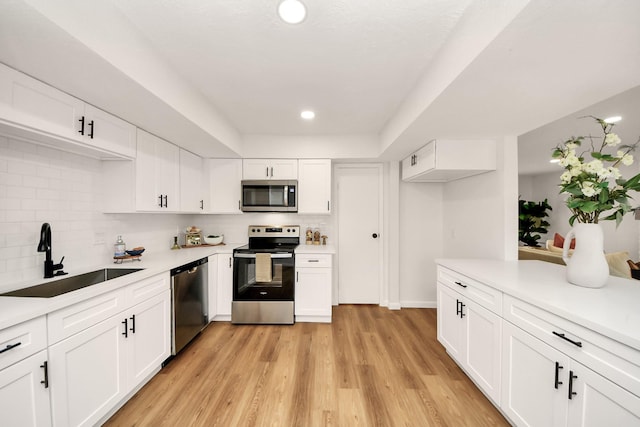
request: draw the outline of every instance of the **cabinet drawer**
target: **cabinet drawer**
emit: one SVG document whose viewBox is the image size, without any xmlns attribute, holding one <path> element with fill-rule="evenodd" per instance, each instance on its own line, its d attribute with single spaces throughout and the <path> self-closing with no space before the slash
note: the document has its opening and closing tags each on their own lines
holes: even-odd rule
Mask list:
<svg viewBox="0 0 640 427">
<path fill-rule="evenodd" d="M 47 317 L 49 346 L 65 338 L 69 337 L 110 317 L 122 311 L 127 307 L 125 289 L 121 289 L 100 295 L 49 314 Z"/>
<path fill-rule="evenodd" d="M 137 282 L 125 288 L 126 292 L 127 303 L 126 307 L 129 307 L 145 301 L 152 297 L 170 289 L 170 278 L 169 273 L 163 273 Z"/>
<path fill-rule="evenodd" d="M 504 319 L 510 322 L 540 339 L 551 346 L 595 371 L 638 396 L 640 396 L 640 352 L 634 349 L 559 316 L 510 296 L 506 295 L 504 299 Z"/>
<path fill-rule="evenodd" d="M 46 316 L 42 316 L 7 328 L 0 331 L 0 370 L 29 356 L 47 347 L 46 324 Z"/>
<path fill-rule="evenodd" d="M 474 280 L 449 269 L 439 266 L 438 269 L 438 281 L 451 288 L 489 310 L 499 315 L 502 315 L 502 300 L 503 296 L 502 292 Z"/>
<path fill-rule="evenodd" d="M 330 268 L 332 264 L 332 256 L 324 254 L 300 254 L 295 256 L 295 262 L 297 268 L 306 268 L 315 267 Z"/>
</svg>

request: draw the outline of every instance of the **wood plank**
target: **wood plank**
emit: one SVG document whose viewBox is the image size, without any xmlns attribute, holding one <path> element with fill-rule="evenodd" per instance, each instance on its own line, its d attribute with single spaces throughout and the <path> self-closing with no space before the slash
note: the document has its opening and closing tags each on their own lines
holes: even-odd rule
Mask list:
<svg viewBox="0 0 640 427">
<path fill-rule="evenodd" d="M 298 323 L 294 325 L 234 325 L 218 322 L 210 324 L 196 340 L 186 348 L 108 421 L 107 426 L 365 426 L 509 426 L 507 422 L 450 358 L 436 339 L 436 309 L 407 309 L 392 311 L 382 307 L 365 305 L 342 305 L 333 308 L 333 324 Z"/>
</svg>

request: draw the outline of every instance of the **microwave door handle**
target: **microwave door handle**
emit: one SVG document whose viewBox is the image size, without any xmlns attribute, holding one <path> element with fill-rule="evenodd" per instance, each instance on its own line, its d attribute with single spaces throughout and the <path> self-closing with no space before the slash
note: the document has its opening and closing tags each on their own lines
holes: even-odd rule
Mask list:
<svg viewBox="0 0 640 427">
<path fill-rule="evenodd" d="M 284 188 L 284 192 L 283 203 L 284 207 L 288 207 L 289 206 L 288 199 L 289 186 L 287 185 L 285 185 Z"/>
</svg>

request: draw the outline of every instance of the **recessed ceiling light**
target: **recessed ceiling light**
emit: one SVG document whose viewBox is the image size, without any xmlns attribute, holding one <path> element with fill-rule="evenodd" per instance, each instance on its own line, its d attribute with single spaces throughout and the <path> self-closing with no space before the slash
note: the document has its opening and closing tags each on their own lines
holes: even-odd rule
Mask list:
<svg viewBox="0 0 640 427">
<path fill-rule="evenodd" d="M 611 117 L 605 118 L 604 121 L 605 122 L 610 124 L 615 123 L 621 120 L 622 119 L 621 116 L 613 116 Z"/>
<path fill-rule="evenodd" d="M 303 3 L 298 0 L 283 0 L 278 7 L 278 13 L 281 19 L 286 22 L 292 24 L 297 24 L 301 22 L 305 19 L 306 15 L 306 8 Z"/>
<path fill-rule="evenodd" d="M 311 120 L 315 118 L 315 114 L 314 112 L 309 110 L 304 110 L 306 111 L 302 111 L 300 115 L 301 117 L 302 118 L 306 120 Z"/>
</svg>

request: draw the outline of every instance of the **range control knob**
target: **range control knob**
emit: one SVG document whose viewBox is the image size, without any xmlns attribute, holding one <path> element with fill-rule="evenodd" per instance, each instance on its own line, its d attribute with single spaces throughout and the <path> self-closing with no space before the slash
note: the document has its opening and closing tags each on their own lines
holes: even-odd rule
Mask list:
<svg viewBox="0 0 640 427">
<path fill-rule="evenodd" d="M 251 229 L 251 232 L 255 232 L 256 230 L 255 229 Z"/>
</svg>

